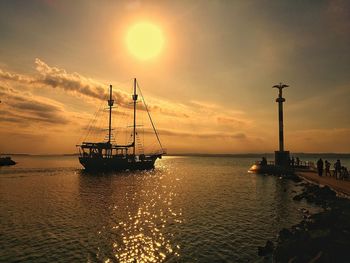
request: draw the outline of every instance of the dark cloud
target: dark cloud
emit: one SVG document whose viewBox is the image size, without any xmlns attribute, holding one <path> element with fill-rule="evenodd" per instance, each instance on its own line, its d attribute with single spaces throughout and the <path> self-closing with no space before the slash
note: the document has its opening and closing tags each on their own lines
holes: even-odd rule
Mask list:
<svg viewBox="0 0 350 263">
<path fill-rule="evenodd" d="M 27 100 L 29 101 L 18 101 L 17 100 L 16 105 L 12 105 L 19 109 L 26 110 L 34 111 L 39 112 L 54 112 L 58 110 L 58 109 L 56 106 L 48 104 L 44 104 L 44 103 L 32 100 Z"/>
<path fill-rule="evenodd" d="M 14 123 L 21 123 L 21 119 L 17 116 L 14 114 L 10 112 L 5 110 L 1 110 L 0 113 L 0 121 L 3 123 L 7 122 Z M 6 125 L 6 123 L 4 127 L 5 129 Z"/>
<path fill-rule="evenodd" d="M 37 122 L 53 124 L 65 124 L 69 123 L 69 122 L 65 115 L 65 111 L 60 107 L 54 104 L 44 101 L 40 101 L 39 98 L 34 98 L 18 95 L 18 92 L 12 89 L 8 88 L 8 89 L 0 86 L 0 94 L 5 97 L 5 101 L 2 102 L 3 110 L 2 108 L 1 117 L 2 121 L 16 123 L 24 125 L 29 124 L 28 122 Z"/>
<path fill-rule="evenodd" d="M 36 123 L 57 124 L 66 124 L 70 122 L 65 118 L 55 113 L 36 112 L 17 114 L 19 113 L 14 113 L 10 111 L 3 111 L 1 116 L 0 117 L 1 121 L 6 122 L 10 122 L 19 124 L 25 126 L 27 126 L 31 124 L 36 122 Z"/>
</svg>

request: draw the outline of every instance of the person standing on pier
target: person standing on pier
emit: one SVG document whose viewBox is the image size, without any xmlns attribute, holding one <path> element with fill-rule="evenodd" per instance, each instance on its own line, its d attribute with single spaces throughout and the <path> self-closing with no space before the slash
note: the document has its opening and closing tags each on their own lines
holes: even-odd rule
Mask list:
<svg viewBox="0 0 350 263">
<path fill-rule="evenodd" d="M 334 170 L 335 168 L 334 172 L 334 176 L 337 180 L 339 176 L 340 178 L 341 172 L 341 163 L 339 159 L 335 162 L 337 163 L 334 163 Z"/>
<path fill-rule="evenodd" d="M 331 163 L 326 160 L 325 163 L 325 176 L 329 175 L 330 176 L 331 176 L 330 169 Z"/>
<path fill-rule="evenodd" d="M 324 166 L 323 161 L 321 158 L 317 161 L 317 165 L 318 175 L 321 176 L 322 176 L 323 172 L 323 164 Z"/>
<path fill-rule="evenodd" d="M 262 157 L 261 163 L 260 161 L 261 166 L 267 166 L 267 159 L 264 157 Z"/>
</svg>

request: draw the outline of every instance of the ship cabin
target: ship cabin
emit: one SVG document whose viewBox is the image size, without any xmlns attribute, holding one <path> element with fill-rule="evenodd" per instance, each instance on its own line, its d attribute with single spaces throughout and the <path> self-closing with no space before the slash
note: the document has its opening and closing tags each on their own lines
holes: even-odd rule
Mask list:
<svg viewBox="0 0 350 263">
<path fill-rule="evenodd" d="M 114 145 L 108 142 L 93 143 L 91 142 L 84 142 L 80 145 L 78 145 L 79 153 L 80 157 L 91 158 L 125 158 L 134 156 L 132 155 L 134 154 L 129 154 L 129 148 L 133 147 L 133 144 L 127 145 Z"/>
</svg>

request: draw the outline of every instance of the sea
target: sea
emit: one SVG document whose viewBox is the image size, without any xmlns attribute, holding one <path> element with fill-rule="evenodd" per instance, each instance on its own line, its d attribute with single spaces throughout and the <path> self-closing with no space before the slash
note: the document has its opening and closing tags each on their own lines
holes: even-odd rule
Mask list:
<svg viewBox="0 0 350 263">
<path fill-rule="evenodd" d="M 0 168 L 0 262 L 256 262 L 261 262 L 258 253 L 258 246 L 264 246 L 267 240 L 275 239 L 281 229 L 290 227 L 302 220 L 305 209 L 313 213 L 320 211 L 319 207 L 292 199 L 302 188 L 299 183 L 273 176 L 252 174 L 247 171 L 257 158 L 250 156 L 167 156 L 157 161 L 155 169 L 151 171 L 132 171 L 100 174 L 84 172 L 76 156 L 24 156 L 13 156 L 18 165 Z M 350 165 L 350 157 L 341 160 Z M 309 156 L 314 162 L 319 156 Z M 332 155 L 329 160 L 334 161 L 337 157 Z"/>
</svg>

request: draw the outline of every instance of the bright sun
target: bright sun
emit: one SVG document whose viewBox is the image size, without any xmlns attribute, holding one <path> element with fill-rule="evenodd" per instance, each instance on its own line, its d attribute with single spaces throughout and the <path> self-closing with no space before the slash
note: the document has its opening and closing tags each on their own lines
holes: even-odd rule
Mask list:
<svg viewBox="0 0 350 263">
<path fill-rule="evenodd" d="M 139 59 L 143 60 L 147 60 L 152 58 L 158 55 L 161 51 L 163 47 L 164 41 L 162 32 L 159 27 L 151 23 L 147 22 L 142 22 L 136 24 L 129 28 L 126 39 L 126 43 L 128 48 L 131 53 Z"/>
</svg>

